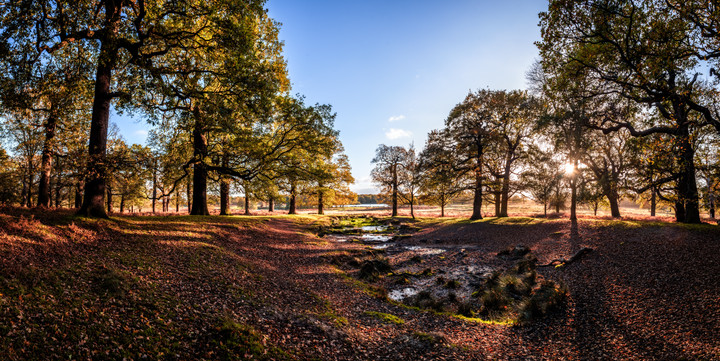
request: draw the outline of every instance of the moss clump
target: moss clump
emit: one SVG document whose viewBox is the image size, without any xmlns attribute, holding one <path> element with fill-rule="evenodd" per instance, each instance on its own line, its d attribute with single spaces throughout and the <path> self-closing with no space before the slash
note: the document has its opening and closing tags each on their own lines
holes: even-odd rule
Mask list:
<svg viewBox="0 0 720 361">
<path fill-rule="evenodd" d="M 397 316 L 391 314 L 371 311 L 366 311 L 365 314 L 379 319 L 387 323 L 393 323 L 391 324 L 401 325 L 405 323 L 405 320 Z"/>
<path fill-rule="evenodd" d="M 210 333 L 210 343 L 214 346 L 218 348 L 218 359 L 228 360 L 243 359 L 272 360 L 289 360 L 293 358 L 281 349 L 267 344 L 265 337 L 250 326 L 238 323 L 226 314 L 218 319 L 216 327 Z"/>
</svg>

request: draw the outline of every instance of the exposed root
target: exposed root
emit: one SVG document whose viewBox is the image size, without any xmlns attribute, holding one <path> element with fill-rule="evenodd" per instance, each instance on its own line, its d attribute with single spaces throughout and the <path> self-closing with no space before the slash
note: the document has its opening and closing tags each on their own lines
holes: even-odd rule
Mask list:
<svg viewBox="0 0 720 361">
<path fill-rule="evenodd" d="M 570 264 L 576 261 L 586 254 L 592 251 L 594 249 L 586 247 L 584 247 L 577 252 L 569 259 L 565 260 L 566 259 L 555 259 L 548 263 L 543 265 L 539 265 L 536 267 L 556 267 L 565 266 Z"/>
</svg>

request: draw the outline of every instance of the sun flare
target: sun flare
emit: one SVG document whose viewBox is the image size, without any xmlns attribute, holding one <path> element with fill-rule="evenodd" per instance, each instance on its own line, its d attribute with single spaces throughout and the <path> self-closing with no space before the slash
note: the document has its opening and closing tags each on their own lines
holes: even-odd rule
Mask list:
<svg viewBox="0 0 720 361">
<path fill-rule="evenodd" d="M 575 170 L 575 168 L 573 164 L 571 163 L 565 163 L 563 167 L 565 175 L 570 175 L 574 174 Z"/>
</svg>

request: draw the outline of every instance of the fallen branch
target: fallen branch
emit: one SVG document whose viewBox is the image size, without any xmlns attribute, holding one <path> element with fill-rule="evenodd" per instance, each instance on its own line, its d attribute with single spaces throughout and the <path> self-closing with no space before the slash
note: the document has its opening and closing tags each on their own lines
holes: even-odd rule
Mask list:
<svg viewBox="0 0 720 361">
<path fill-rule="evenodd" d="M 571 258 L 567 260 L 563 259 L 556 259 L 546 264 L 542 265 L 538 265 L 537 267 L 552 267 L 550 266 L 559 267 L 568 265 L 576 261 L 583 256 L 588 253 L 592 251 L 592 248 L 584 247 L 574 254 Z"/>
</svg>

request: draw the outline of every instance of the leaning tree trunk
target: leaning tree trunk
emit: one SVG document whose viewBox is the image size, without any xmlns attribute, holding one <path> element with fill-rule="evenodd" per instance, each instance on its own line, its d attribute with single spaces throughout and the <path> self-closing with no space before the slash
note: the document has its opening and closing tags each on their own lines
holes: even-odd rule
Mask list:
<svg viewBox="0 0 720 361">
<path fill-rule="evenodd" d="M 53 146 L 57 122 L 57 118 L 52 105 L 50 107 L 50 113 L 45 124 L 45 137 L 42 151 L 41 170 L 38 193 L 38 207 L 49 207 L 50 203 L 50 184 L 52 165 Z"/>
<path fill-rule="evenodd" d="M 414 196 L 411 196 L 410 205 L 410 210 L 411 216 L 414 220 L 415 219 L 414 210 Z"/>
<path fill-rule="evenodd" d="M 118 49 L 115 43 L 121 11 L 121 2 L 105 1 L 105 9 L 106 27 L 100 47 L 94 90 L 94 96 L 89 139 L 89 155 L 87 167 L 87 177 L 85 185 L 85 192 L 82 205 L 77 214 L 94 217 L 107 218 L 103 202 L 106 191 L 106 180 L 107 168 L 106 161 L 107 139 L 111 101 L 113 96 L 111 92 L 112 72 L 115 67 L 118 56 Z"/>
<path fill-rule="evenodd" d="M 195 126 L 193 132 L 193 136 L 194 156 L 195 162 L 193 166 L 193 187 L 191 215 L 209 215 L 207 203 L 207 175 L 208 173 L 206 165 L 203 163 L 208 153 L 207 142 L 202 124 L 200 109 L 196 106 L 193 111 L 195 119 Z"/>
</svg>

